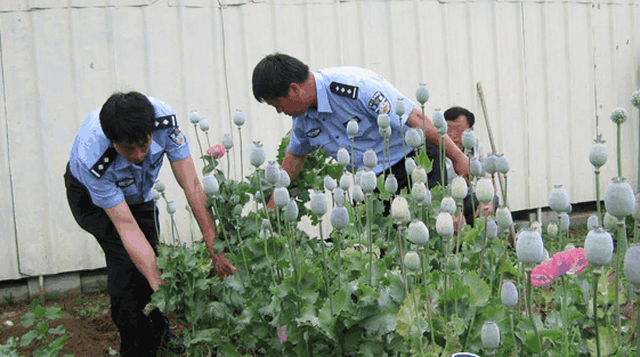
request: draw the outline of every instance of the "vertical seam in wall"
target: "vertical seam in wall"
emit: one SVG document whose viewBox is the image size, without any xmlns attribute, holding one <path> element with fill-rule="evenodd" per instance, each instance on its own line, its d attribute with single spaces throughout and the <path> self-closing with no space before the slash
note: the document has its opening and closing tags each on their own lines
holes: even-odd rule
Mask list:
<svg viewBox="0 0 640 357">
<path fill-rule="evenodd" d="M 523 75 L 523 80 L 524 84 L 523 88 L 525 96 L 524 110 L 525 116 L 525 124 L 528 129 L 528 109 L 529 107 L 527 97 L 528 99 L 527 90 L 527 74 L 526 70 L 527 66 L 526 45 L 525 21 L 524 8 L 524 4 L 522 1 L 520 4 L 521 33 L 522 39 Z M 531 200 L 529 184 L 531 177 L 531 170 L 529 156 L 530 158 L 530 142 L 527 136 L 525 137 L 526 153 L 526 157 L 525 159 L 527 163 L 525 176 L 526 182 L 524 186 L 525 190 L 525 206 L 529 208 Z"/>
</svg>

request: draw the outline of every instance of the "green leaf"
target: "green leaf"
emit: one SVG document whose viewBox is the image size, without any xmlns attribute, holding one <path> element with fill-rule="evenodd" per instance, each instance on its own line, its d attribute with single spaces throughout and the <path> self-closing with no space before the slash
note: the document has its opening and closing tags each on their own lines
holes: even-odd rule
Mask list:
<svg viewBox="0 0 640 357">
<path fill-rule="evenodd" d="M 612 354 L 616 351 L 617 339 L 616 333 L 612 328 L 605 326 L 599 326 L 600 350 L 600 356 L 608 356 Z M 595 338 L 587 340 L 587 342 L 590 353 L 593 356 L 597 355 L 596 352 L 597 345 L 596 344 Z"/>
<path fill-rule="evenodd" d="M 426 152 L 426 150 L 420 150 L 420 154 L 419 154 L 414 157 L 414 162 L 415 160 L 416 164 L 424 167 L 427 173 L 431 172 L 432 170 L 432 162 L 429 158 Z"/>
<path fill-rule="evenodd" d="M 39 339 L 39 335 L 33 330 L 31 330 L 24 334 L 23 335 L 21 339 L 20 346 L 21 347 L 28 347 L 34 339 Z"/>
<path fill-rule="evenodd" d="M 27 328 L 31 327 L 36 320 L 36 317 L 34 313 L 30 311 L 26 313 L 21 317 L 21 324 L 25 327 Z"/>
<path fill-rule="evenodd" d="M 62 309 L 55 306 L 51 307 L 46 309 L 46 317 L 50 320 L 52 320 L 63 317 L 64 316 L 64 312 Z"/>
<path fill-rule="evenodd" d="M 63 334 L 67 331 L 66 330 L 64 325 L 60 325 L 54 328 L 50 328 L 48 331 L 49 334 Z"/>
<path fill-rule="evenodd" d="M 395 330 L 396 324 L 396 314 L 391 312 L 387 312 L 385 313 L 377 314 L 369 318 L 364 321 L 363 325 L 367 330 L 370 333 L 375 335 L 380 334 L 385 334 Z"/>
</svg>

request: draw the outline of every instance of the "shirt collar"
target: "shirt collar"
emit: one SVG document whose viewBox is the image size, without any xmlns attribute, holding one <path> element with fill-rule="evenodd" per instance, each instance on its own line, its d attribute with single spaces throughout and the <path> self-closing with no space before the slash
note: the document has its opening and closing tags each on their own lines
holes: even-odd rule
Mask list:
<svg viewBox="0 0 640 357">
<path fill-rule="evenodd" d="M 135 164 L 130 162 L 125 159 L 120 155 L 118 155 L 115 162 L 114 167 L 117 170 L 121 170 L 126 168 L 130 166 L 136 167 L 140 167 Z M 148 160 L 152 157 L 152 155 L 162 151 L 162 148 L 154 139 L 149 147 L 149 151 L 143 160 L 143 163 Z"/>
<path fill-rule="evenodd" d="M 315 78 L 316 89 L 317 101 L 317 109 L 318 113 L 332 113 L 332 110 L 328 100 L 327 87 L 324 79 L 322 74 L 317 72 L 313 74 Z"/>
</svg>

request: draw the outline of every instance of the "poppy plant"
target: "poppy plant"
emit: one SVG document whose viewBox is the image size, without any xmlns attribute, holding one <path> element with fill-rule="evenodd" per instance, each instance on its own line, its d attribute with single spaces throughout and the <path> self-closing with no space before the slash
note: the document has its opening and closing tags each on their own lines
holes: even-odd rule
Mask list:
<svg viewBox="0 0 640 357">
<path fill-rule="evenodd" d="M 207 150 L 207 154 L 215 159 L 218 159 L 225 155 L 226 151 L 225 147 L 223 145 L 219 144 L 211 147 Z"/>
<path fill-rule="evenodd" d="M 565 274 L 573 275 L 579 273 L 586 268 L 589 264 L 583 249 L 581 248 L 576 248 L 571 250 L 559 252 L 553 255 L 552 259 L 539 264 L 531 271 L 531 284 L 535 286 L 546 286 L 551 284 L 559 277 Z"/>
</svg>

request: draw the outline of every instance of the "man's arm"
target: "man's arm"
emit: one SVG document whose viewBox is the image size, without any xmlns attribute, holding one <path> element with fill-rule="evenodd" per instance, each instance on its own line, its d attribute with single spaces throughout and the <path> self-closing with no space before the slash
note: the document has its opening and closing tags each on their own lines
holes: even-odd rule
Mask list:
<svg viewBox="0 0 640 357">
<path fill-rule="evenodd" d="M 448 135 L 444 136 L 446 156 L 452 160 L 456 172 L 460 175 L 469 177 L 469 162 L 467 157 L 457 146 Z M 423 120 L 423 115 L 418 109 L 414 108 L 407 119 L 407 124 L 412 127 L 417 128 L 421 128 L 424 130 L 426 139 L 438 147 L 439 144 L 439 134 L 436 128 L 428 117 L 424 116 L 427 120 Z"/>
<path fill-rule="evenodd" d="M 157 291 L 159 285 L 163 282 L 160 278 L 160 272 L 156 265 L 156 257 L 153 249 L 145 237 L 132 214 L 127 203 L 124 201 L 119 204 L 111 208 L 105 209 L 105 211 L 114 224 L 126 250 L 137 268 L 145 277 L 149 283 L 153 291 Z"/>
<path fill-rule="evenodd" d="M 287 151 L 284 158 L 282 163 L 281 168 L 288 173 L 291 181 L 293 181 L 300 173 L 302 169 L 307 158 L 307 156 L 299 156 L 295 155 L 288 151 Z M 273 193 L 266 207 L 270 209 L 275 209 L 276 207 L 274 200 Z"/>
<path fill-rule="evenodd" d="M 215 254 L 215 250 L 213 246 L 213 241 L 217 235 L 217 231 L 214 216 L 211 210 L 206 207 L 207 197 L 197 176 L 194 163 L 192 157 L 188 156 L 187 158 L 170 163 L 176 180 L 185 192 L 186 197 L 202 233 L 214 265 L 214 269 L 221 278 L 230 275 L 237 270 L 234 266 L 230 265 L 228 259 L 224 258 L 222 254 Z"/>
</svg>

